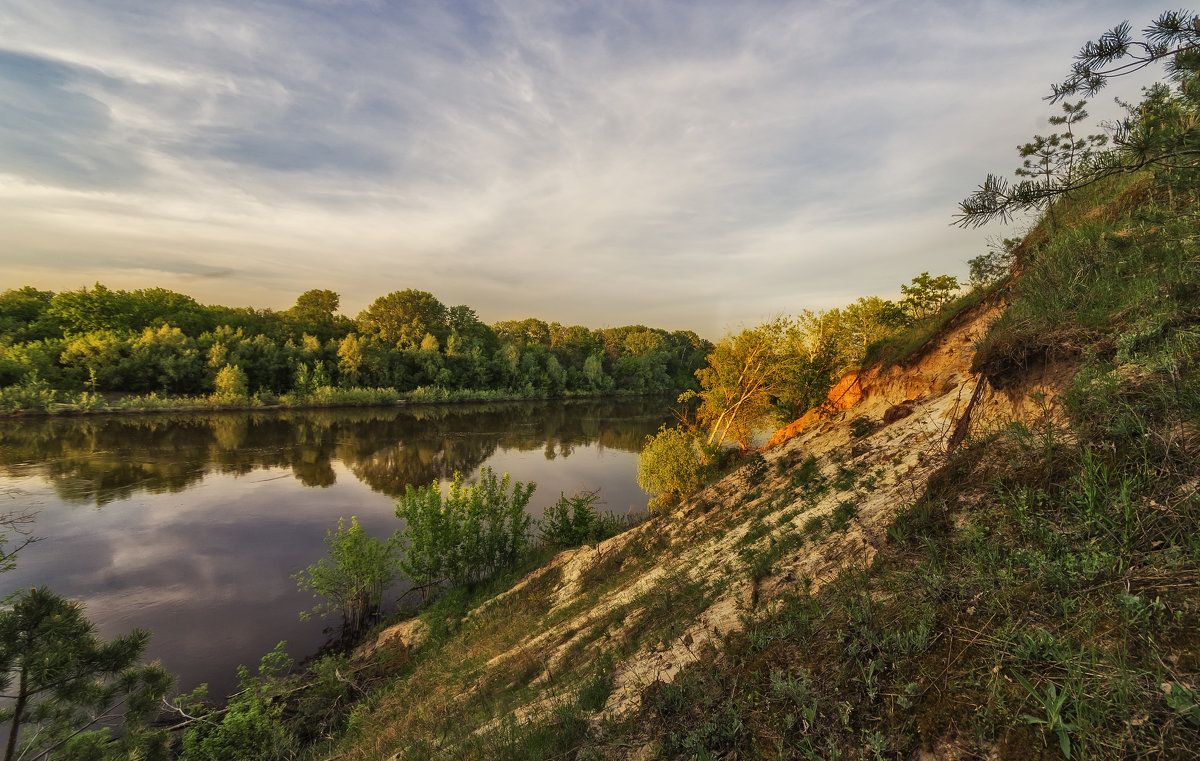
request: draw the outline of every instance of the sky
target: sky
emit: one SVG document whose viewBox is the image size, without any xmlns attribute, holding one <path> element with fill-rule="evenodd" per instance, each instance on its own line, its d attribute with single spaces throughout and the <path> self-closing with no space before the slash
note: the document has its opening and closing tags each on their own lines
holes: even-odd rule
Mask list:
<svg viewBox="0 0 1200 761">
<path fill-rule="evenodd" d="M 1050 130 L 1049 84 L 1062 80 L 1078 47 L 1126 18 L 1139 30 L 1167 7 L 1138 0 L 991 1 L 693 0 L 448 0 L 3 0 L 0 4 L 0 290 L 27 285 L 62 292 L 101 282 L 111 288 L 169 287 L 206 303 L 284 309 L 313 287 L 339 292 L 342 312 L 352 317 L 381 295 L 408 287 L 431 292 L 447 305 L 469 304 L 485 322 L 528 317 L 601 328 L 637 323 L 711 337 L 776 316 L 836 307 L 865 295 L 898 296 L 900 284 L 925 271 L 966 276 L 966 261 L 1021 226 L 951 227 L 957 204 L 991 172 L 1008 175 L 1019 162 L 1015 146 Z M 1136 99 L 1142 80 L 1104 90 L 1089 107 L 1094 122 L 1117 115 L 1113 95 Z"/>
</svg>

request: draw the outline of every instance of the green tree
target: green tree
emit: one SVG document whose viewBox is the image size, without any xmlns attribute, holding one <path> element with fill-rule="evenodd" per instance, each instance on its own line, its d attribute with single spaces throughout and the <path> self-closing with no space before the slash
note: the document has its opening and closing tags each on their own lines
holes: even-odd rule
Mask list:
<svg viewBox="0 0 1200 761">
<path fill-rule="evenodd" d="M 317 322 L 328 322 L 332 320 L 340 304 L 340 296 L 336 292 L 326 289 L 311 289 L 301 294 L 290 311 L 297 317 L 306 321 Z"/>
<path fill-rule="evenodd" d="M 195 337 L 204 331 L 213 328 L 216 324 L 210 311 L 201 305 L 192 297 L 162 288 L 137 289 L 127 294 L 127 301 L 132 311 L 131 330 L 143 330 L 147 328 L 157 328 L 165 324 L 178 328 L 191 337 Z"/>
<path fill-rule="evenodd" d="M 329 531 L 326 536 L 327 556 L 292 576 L 301 591 L 311 592 L 319 601 L 312 612 L 324 617 L 333 614 L 340 615 L 343 623 L 343 634 L 349 638 L 358 637 L 378 615 L 383 595 L 397 579 L 396 546 L 394 538 L 385 542 L 369 535 L 353 515 L 349 525 L 340 517 L 336 531 Z M 302 619 L 310 614 L 302 613 Z"/>
<path fill-rule="evenodd" d="M 515 344 L 520 347 L 535 346 L 550 348 L 551 337 L 550 326 L 542 320 L 535 318 L 527 318 L 523 320 L 510 320 L 497 322 L 491 326 L 502 342 Z"/>
<path fill-rule="evenodd" d="M 499 340 L 492 328 L 479 320 L 474 310 L 464 305 L 450 307 L 447 311 L 446 325 L 450 335 L 456 338 L 454 351 L 464 355 L 475 349 L 487 354 L 494 352 L 499 345 Z M 449 339 L 447 339 L 447 347 L 449 350 Z"/>
<path fill-rule="evenodd" d="M 115 391 L 123 389 L 126 385 L 123 371 L 129 368 L 125 361 L 129 355 L 131 342 L 127 334 L 109 330 L 96 330 L 72 335 L 64 344 L 59 361 L 63 368 L 67 368 L 76 387 L 84 386 L 90 391 Z"/>
<path fill-rule="evenodd" d="M 46 316 L 55 293 L 50 291 L 44 291 L 28 286 L 8 290 L 0 295 L 0 343 L 10 344 L 61 336 L 61 328 Z"/>
<path fill-rule="evenodd" d="M 308 333 L 325 341 L 345 334 L 350 326 L 349 320 L 336 314 L 340 301 L 340 296 L 336 292 L 325 289 L 312 289 L 301 294 L 297 299 L 295 305 L 282 314 L 284 319 L 293 326 L 292 335 L 299 333 Z"/>
<path fill-rule="evenodd" d="M 727 441 L 735 441 L 744 450 L 762 421 L 770 414 L 778 397 L 786 392 L 788 382 L 794 375 L 801 358 L 791 335 L 795 328 L 789 320 L 779 319 L 722 339 L 707 357 L 708 365 L 695 373 L 702 388 L 698 394 L 701 403 L 697 413 L 699 421 L 709 430 L 708 445 L 719 445 Z M 679 398 L 681 402 L 698 395 L 690 391 Z"/>
<path fill-rule="evenodd" d="M 26 756 L 54 755 L 64 748 L 76 756 L 99 757 L 117 751 L 126 757 L 151 758 L 165 757 L 165 734 L 146 729 L 146 722 L 157 714 L 158 705 L 173 683 L 161 665 L 138 665 L 151 635 L 140 630 L 106 643 L 97 637 L 94 625 L 85 618 L 82 607 L 43 588 L 20 593 L 12 607 L 0 613 L 0 686 L 12 690 L 11 703 L 0 709 L 0 720 L 10 723 L 4 761 Z M 116 718 L 122 719 L 123 736 L 117 741 L 102 726 Z"/>
<path fill-rule="evenodd" d="M 1015 259 L 1015 251 L 1021 241 L 1017 239 L 1005 239 L 998 244 L 993 241 L 985 253 L 968 260 L 969 272 L 969 282 L 972 288 L 980 288 L 988 286 L 1001 280 L 1011 272 Z"/>
<path fill-rule="evenodd" d="M 842 309 L 842 321 L 844 328 L 844 347 L 845 363 L 840 370 L 861 364 L 871 344 L 891 336 L 906 326 L 908 319 L 902 308 L 891 301 L 872 296 L 860 298 Z"/>
<path fill-rule="evenodd" d="M 795 322 L 781 337 L 782 344 L 778 354 L 787 359 L 778 370 L 781 376 L 773 394 L 770 412 L 777 424 L 785 424 L 791 422 L 824 402 L 830 389 L 840 375 L 861 361 L 850 315 L 851 307 L 817 312 L 805 310 Z"/>
<path fill-rule="evenodd" d="M 448 337 L 447 308 L 430 293 L 413 289 L 402 291 L 396 291 L 376 299 L 369 308 L 359 315 L 357 322 L 360 333 L 376 335 L 383 341 L 400 348 L 418 348 L 427 334 L 433 335 L 440 343 Z"/>
<path fill-rule="evenodd" d="M 135 301 L 126 291 L 112 290 L 97 282 L 91 290 L 85 287 L 74 291 L 59 292 L 52 298 L 46 313 L 58 322 L 66 334 L 79 334 L 102 330 L 125 332 L 140 328 Z"/>
<path fill-rule="evenodd" d="M 583 372 L 591 391 L 597 392 L 610 391 L 613 385 L 612 378 L 605 373 L 601 356 L 598 352 L 589 355 L 584 363 Z"/>
<path fill-rule="evenodd" d="M 1014 170 L 1018 177 L 1029 177 L 1036 186 L 1044 189 L 1063 188 L 1062 194 L 1066 195 L 1070 190 L 1081 166 L 1089 159 L 1095 150 L 1107 143 L 1107 135 L 1097 134 L 1081 137 L 1074 135 L 1074 125 L 1088 116 L 1084 107 L 1087 103 L 1082 100 L 1075 104 L 1065 101 L 1061 103 L 1063 115 L 1050 117 L 1049 122 L 1054 126 L 1066 125 L 1066 131 L 1045 136 L 1036 135 L 1033 141 L 1018 147 L 1018 152 L 1023 161 L 1022 166 Z M 1044 200 L 1052 227 L 1056 224 L 1053 205 L 1048 202 L 1051 196 L 1045 195 Z"/>
<path fill-rule="evenodd" d="M 163 324 L 158 329 L 146 328 L 141 335 L 130 342 L 128 350 L 129 355 L 121 366 L 122 390 L 145 392 L 156 391 L 179 394 L 200 391 L 204 381 L 204 366 L 197 342 L 178 328 Z"/>
<path fill-rule="evenodd" d="M 922 320 L 938 313 L 946 303 L 950 301 L 959 288 L 957 277 L 948 275 L 933 277 L 926 271 L 912 279 L 911 284 L 900 286 L 904 297 L 901 302 L 902 309 L 915 320 Z"/>
</svg>

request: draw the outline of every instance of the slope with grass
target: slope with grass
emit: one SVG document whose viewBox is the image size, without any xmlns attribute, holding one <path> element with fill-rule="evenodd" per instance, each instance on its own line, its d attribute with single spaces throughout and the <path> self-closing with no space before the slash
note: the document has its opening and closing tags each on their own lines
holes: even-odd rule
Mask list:
<svg viewBox="0 0 1200 761">
<path fill-rule="evenodd" d="M 888 359 L 858 375 L 858 402 L 766 448 L 674 510 L 594 547 L 564 552 L 524 576 L 451 596 L 381 636 L 380 683 L 353 711 L 343 731 L 313 752 L 342 759 L 599 758 L 1192 758 L 1200 744 L 1200 496 L 1200 377 L 1200 226 L 1181 197 L 1163 198 L 1148 177 L 1134 176 L 1093 188 L 1057 207 L 1055 231 L 1036 227 L 1019 250 L 1019 275 L 949 311 L 932 334 L 897 342 Z"/>
</svg>

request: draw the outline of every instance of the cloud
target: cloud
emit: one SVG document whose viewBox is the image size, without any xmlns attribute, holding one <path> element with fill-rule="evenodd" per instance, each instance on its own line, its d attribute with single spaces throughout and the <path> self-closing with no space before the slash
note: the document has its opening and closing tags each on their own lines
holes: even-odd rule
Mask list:
<svg viewBox="0 0 1200 761">
<path fill-rule="evenodd" d="M 69 277 L 97 274 L 113 287 L 176 286 L 210 302 L 230 297 L 279 308 L 315 284 L 339 291 L 350 314 L 389 290 L 415 286 L 475 307 L 486 320 L 529 315 L 595 325 L 653 321 L 714 335 L 727 320 L 751 321 L 789 292 L 815 306 L 835 294 L 887 293 L 921 270 L 952 271 L 981 249 L 984 234 L 945 230 L 956 201 L 987 173 L 1013 164 L 1012 146 L 1044 128 L 1049 109 L 1039 98 L 1081 43 L 1123 18 L 1150 19 L 1158 9 L 1121 3 L 925 2 L 617 2 L 570 4 L 505 0 L 427 4 L 368 2 L 134 2 L 116 8 L 85 0 L 13 0 L 0 13 L 7 48 L 0 53 L 0 97 L 13 115 L 0 131 L 0 216 L 17 245 L 0 253 L 0 265 L 47 288 L 76 287 Z M 209 291 L 194 273 L 209 271 L 231 274 Z M 86 249 L 91 267 L 75 268 Z"/>
</svg>

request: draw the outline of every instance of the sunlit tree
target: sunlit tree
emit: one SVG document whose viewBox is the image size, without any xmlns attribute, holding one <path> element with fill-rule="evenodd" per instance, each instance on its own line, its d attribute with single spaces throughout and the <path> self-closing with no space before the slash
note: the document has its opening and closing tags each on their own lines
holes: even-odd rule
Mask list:
<svg viewBox="0 0 1200 761">
<path fill-rule="evenodd" d="M 359 332 L 377 336 L 380 340 L 401 348 L 419 348 L 427 333 L 442 341 L 448 336 L 447 307 L 430 293 L 413 289 L 390 293 L 375 300 L 357 319 Z"/>
</svg>

